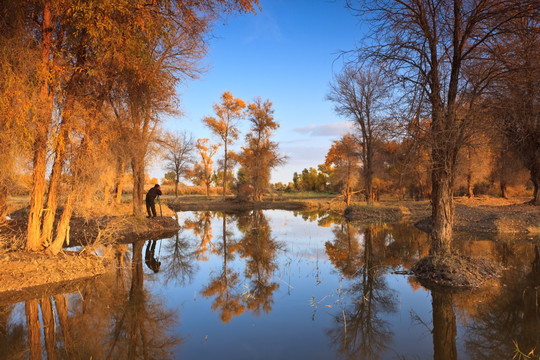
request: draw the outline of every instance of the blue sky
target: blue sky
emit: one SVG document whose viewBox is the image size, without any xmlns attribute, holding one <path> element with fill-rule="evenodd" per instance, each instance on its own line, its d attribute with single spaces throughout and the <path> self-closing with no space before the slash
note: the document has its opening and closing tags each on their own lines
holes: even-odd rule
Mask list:
<svg viewBox="0 0 540 360">
<path fill-rule="evenodd" d="M 199 79 L 190 81 L 178 89 L 183 116 L 167 120 L 164 125 L 165 129 L 192 132 L 195 138 L 209 137 L 213 142 L 218 142 L 200 122 L 204 116 L 213 115 L 212 105 L 217 102 L 224 91 L 229 91 L 248 102 L 258 96 L 273 102 L 275 119 L 280 125 L 274 136 L 282 154 L 287 155 L 289 159 L 286 165 L 274 170 L 272 174 L 272 182 L 290 182 L 294 172 L 301 172 L 303 168 L 315 167 L 324 161 L 324 157 L 332 142 L 351 129 L 351 123 L 333 113 L 333 104 L 325 99 L 333 73 L 339 71 L 343 63 L 338 57 L 339 51 L 353 49 L 361 37 L 361 26 L 345 7 L 343 0 L 261 0 L 262 11 L 255 15 L 237 15 L 215 25 L 214 37 L 209 44 L 209 52 L 205 59 L 207 71 Z M 246 119 L 241 125 L 242 134 L 236 145 L 238 149 L 249 126 Z M 153 168 L 150 175 L 162 178 L 163 172 Z"/>
</svg>

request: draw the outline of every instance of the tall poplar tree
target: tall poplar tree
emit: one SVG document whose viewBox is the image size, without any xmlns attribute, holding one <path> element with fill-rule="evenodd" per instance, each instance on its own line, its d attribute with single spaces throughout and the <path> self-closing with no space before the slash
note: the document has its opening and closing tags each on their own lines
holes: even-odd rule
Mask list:
<svg viewBox="0 0 540 360">
<path fill-rule="evenodd" d="M 228 148 L 231 145 L 238 139 L 239 133 L 238 124 L 240 120 L 244 118 L 244 109 L 246 105 L 242 99 L 233 97 L 232 93 L 225 91 L 221 97 L 221 103 L 217 103 L 213 106 L 216 117 L 209 116 L 202 119 L 203 123 L 210 129 L 215 136 L 219 138 L 224 147 L 223 178 L 222 182 L 223 190 L 223 199 L 226 198 L 228 167 L 228 163 L 230 155 Z"/>
</svg>

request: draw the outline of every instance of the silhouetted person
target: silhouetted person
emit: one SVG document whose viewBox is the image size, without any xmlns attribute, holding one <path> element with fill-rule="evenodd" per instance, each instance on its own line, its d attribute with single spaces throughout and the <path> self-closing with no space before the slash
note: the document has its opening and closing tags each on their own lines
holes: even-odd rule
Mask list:
<svg viewBox="0 0 540 360">
<path fill-rule="evenodd" d="M 146 197 L 146 207 L 148 215 L 148 218 L 157 216 L 155 205 L 155 198 L 160 195 L 162 195 L 159 184 L 157 184 L 147 192 Z"/>
<path fill-rule="evenodd" d="M 158 240 L 149 240 L 145 252 L 145 262 L 148 267 L 156 273 L 160 271 L 161 262 L 156 259 L 155 254 L 155 249 L 157 241 Z"/>
</svg>

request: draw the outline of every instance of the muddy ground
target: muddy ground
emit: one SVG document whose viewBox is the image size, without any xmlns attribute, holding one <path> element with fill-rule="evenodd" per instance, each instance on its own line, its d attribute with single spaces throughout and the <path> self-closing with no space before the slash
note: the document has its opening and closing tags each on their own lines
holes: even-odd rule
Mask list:
<svg viewBox="0 0 540 360">
<path fill-rule="evenodd" d="M 527 198 L 520 198 L 504 199 L 481 196 L 470 199 L 466 198 L 455 198 L 455 215 L 454 232 L 464 232 L 498 234 L 528 234 L 540 236 L 540 206 L 529 205 Z M 377 206 L 353 205 L 345 210 L 345 215 L 348 220 L 363 222 L 393 222 L 407 220 L 415 222 L 417 227 L 427 232 L 431 230 L 431 207 L 429 203 L 425 202 L 404 202 L 388 203 L 382 202 Z"/>
</svg>

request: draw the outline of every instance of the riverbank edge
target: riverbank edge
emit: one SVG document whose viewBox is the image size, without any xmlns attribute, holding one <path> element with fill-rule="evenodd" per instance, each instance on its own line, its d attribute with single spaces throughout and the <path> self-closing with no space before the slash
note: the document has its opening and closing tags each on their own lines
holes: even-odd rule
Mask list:
<svg viewBox="0 0 540 360">
<path fill-rule="evenodd" d="M 110 216 L 90 219 L 73 218 L 70 224 L 71 232 L 70 236 L 72 240 L 68 246 L 83 246 L 81 251 L 62 250 L 57 256 L 49 256 L 42 252 L 28 252 L 23 250 L 9 251 L 3 254 L 0 260 L 0 305 L 8 303 L 13 299 L 27 299 L 32 298 L 32 294 L 60 292 L 71 283 L 85 282 L 114 270 L 111 254 L 96 255 L 94 250 L 100 245 L 123 244 L 150 239 L 160 239 L 174 236 L 180 228 L 177 219 L 172 217 L 164 217 L 148 218 L 129 216 Z M 24 223 L 13 221 L 7 231 L 12 234 L 25 227 Z"/>
</svg>

